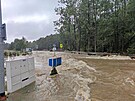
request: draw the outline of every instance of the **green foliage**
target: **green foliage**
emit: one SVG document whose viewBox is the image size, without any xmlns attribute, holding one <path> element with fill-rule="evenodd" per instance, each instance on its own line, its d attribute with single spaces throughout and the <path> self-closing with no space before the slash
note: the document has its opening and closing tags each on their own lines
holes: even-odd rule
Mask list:
<svg viewBox="0 0 135 101">
<path fill-rule="evenodd" d="M 27 46 L 27 42 L 28 43 L 24 37 L 21 38 L 23 39 L 15 39 L 14 42 L 11 43 L 9 47 L 10 50 L 23 51 L 24 48 L 25 50 Z"/>
<path fill-rule="evenodd" d="M 6 57 L 8 57 L 8 52 L 6 50 L 4 53 L 5 58 Z"/>
<path fill-rule="evenodd" d="M 135 1 L 133 0 L 128 0 L 130 1 L 124 0 L 74 0 L 60 0 L 59 3 L 64 5 L 65 6 L 58 7 L 56 11 L 57 14 L 60 15 L 60 19 L 57 22 L 56 26 L 58 33 L 60 33 L 61 37 L 63 38 L 62 41 L 70 50 L 75 50 L 92 51 L 113 52 L 121 52 L 119 53 L 127 52 L 127 50 L 133 42 L 134 39 L 135 25 L 133 22 L 135 22 L 135 15 L 134 11 L 135 5 Z M 72 18 L 70 17 L 74 16 L 74 23 L 71 22 Z M 78 47 L 76 49 L 75 45 L 76 46 Z M 76 26 L 75 27 L 75 28 L 72 27 Z"/>
<path fill-rule="evenodd" d="M 108 52 L 125 53 L 135 49 L 134 47 L 135 41 L 135 10 L 135 0 L 59 0 L 59 5 L 55 10 L 56 14 L 60 16 L 60 18 L 56 21 L 54 21 L 55 28 L 55 32 L 59 34 L 52 35 L 45 37 L 33 42 L 28 42 L 24 39 L 26 38 L 19 39 L 15 39 L 15 41 L 11 43 L 9 48 L 12 49 L 17 50 L 21 50 L 27 47 L 34 49 L 36 49 L 37 45 L 39 50 L 48 50 L 52 49 L 54 43 L 55 45 L 56 43 L 57 49 L 59 48 L 59 44 L 62 43 L 64 47 L 63 48 L 63 49 L 68 50 L 88 51 L 99 52 Z"/>
<path fill-rule="evenodd" d="M 20 54 L 20 52 L 18 51 L 4 51 L 4 56 L 6 57 L 11 56 L 9 57 L 15 56 L 19 56 Z"/>
<path fill-rule="evenodd" d="M 37 46 L 38 44 L 38 49 L 41 50 L 49 50 L 53 48 L 53 44 L 55 44 L 57 48 L 59 48 L 60 40 L 60 38 L 58 34 L 54 35 L 51 35 L 44 38 L 41 38 L 35 42 L 36 44 Z"/>
<path fill-rule="evenodd" d="M 20 53 L 18 52 L 15 54 L 18 56 L 20 56 Z"/>
<path fill-rule="evenodd" d="M 128 48 L 127 51 L 128 54 L 135 54 L 135 49 L 131 48 Z"/>
<path fill-rule="evenodd" d="M 13 56 L 12 52 L 9 52 L 9 56 L 12 57 Z"/>
</svg>

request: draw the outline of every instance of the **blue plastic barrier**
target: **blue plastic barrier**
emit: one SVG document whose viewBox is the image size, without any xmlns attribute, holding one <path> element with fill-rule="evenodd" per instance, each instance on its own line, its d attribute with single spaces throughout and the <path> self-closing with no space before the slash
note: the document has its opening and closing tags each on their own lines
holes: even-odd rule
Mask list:
<svg viewBox="0 0 135 101">
<path fill-rule="evenodd" d="M 62 58 L 60 57 L 52 57 L 54 58 L 50 58 L 49 61 L 49 66 L 54 67 L 56 67 L 62 64 Z"/>
</svg>

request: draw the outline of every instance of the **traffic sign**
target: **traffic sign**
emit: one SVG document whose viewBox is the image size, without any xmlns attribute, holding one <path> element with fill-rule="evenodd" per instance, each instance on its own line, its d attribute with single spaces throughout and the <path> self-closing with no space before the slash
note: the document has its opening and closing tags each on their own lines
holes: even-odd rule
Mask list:
<svg viewBox="0 0 135 101">
<path fill-rule="evenodd" d="M 60 48 L 63 48 L 63 44 L 60 44 Z"/>
</svg>

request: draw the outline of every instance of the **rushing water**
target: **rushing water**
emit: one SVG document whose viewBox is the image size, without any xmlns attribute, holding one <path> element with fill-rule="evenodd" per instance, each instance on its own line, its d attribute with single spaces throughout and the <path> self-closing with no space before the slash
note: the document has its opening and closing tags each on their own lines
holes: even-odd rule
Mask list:
<svg viewBox="0 0 135 101">
<path fill-rule="evenodd" d="M 58 75 L 50 77 L 49 75 L 52 68 L 48 66 L 48 59 L 53 56 L 53 52 L 34 52 L 33 56 L 35 57 L 35 65 L 36 69 L 35 73 L 36 77 L 36 82 L 28 86 L 9 95 L 8 101 L 135 101 L 135 67 L 134 69 L 135 64 L 134 60 L 131 60 L 127 57 L 117 57 L 120 59 L 116 60 L 118 58 L 116 57 L 85 57 L 87 56 L 81 57 L 84 55 L 75 55 L 68 53 L 61 52 L 57 53 L 57 57 L 61 56 L 63 61 L 61 66 L 58 66 L 57 69 L 59 73 Z M 108 59 L 113 59 L 111 60 Z"/>
<path fill-rule="evenodd" d="M 28 86 L 9 95 L 8 100 L 9 101 L 91 101 L 90 96 L 90 88 L 88 85 L 93 82 L 96 78 L 90 75 L 86 76 L 82 74 L 84 74 L 88 72 L 95 72 L 95 69 L 92 68 L 88 66 L 85 62 L 81 61 L 79 61 L 71 57 L 70 54 L 66 53 L 57 53 L 57 56 L 61 56 L 63 60 L 63 62 L 61 66 L 57 67 L 59 74 L 53 77 L 50 77 L 49 74 L 51 70 L 51 67 L 48 66 L 48 60 L 52 55 L 53 57 L 53 53 L 49 52 L 34 52 L 33 56 L 35 57 L 35 62 L 36 70 L 35 75 L 36 73 L 36 82 Z"/>
</svg>

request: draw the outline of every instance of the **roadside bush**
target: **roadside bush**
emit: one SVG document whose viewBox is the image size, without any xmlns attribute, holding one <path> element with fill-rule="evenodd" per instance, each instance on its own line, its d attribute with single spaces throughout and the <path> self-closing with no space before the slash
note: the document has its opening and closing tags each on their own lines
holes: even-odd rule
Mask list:
<svg viewBox="0 0 135 101">
<path fill-rule="evenodd" d="M 12 52 L 9 52 L 9 57 L 12 57 L 13 56 Z"/>
<path fill-rule="evenodd" d="M 15 54 L 18 56 L 21 54 L 18 52 Z"/>
<path fill-rule="evenodd" d="M 128 48 L 127 51 L 128 54 L 135 54 L 135 49 L 131 48 Z"/>
<path fill-rule="evenodd" d="M 6 50 L 4 53 L 5 58 L 6 57 L 8 57 L 8 52 Z"/>
<path fill-rule="evenodd" d="M 15 52 L 13 52 L 12 55 L 15 56 L 18 54 Z"/>
</svg>

